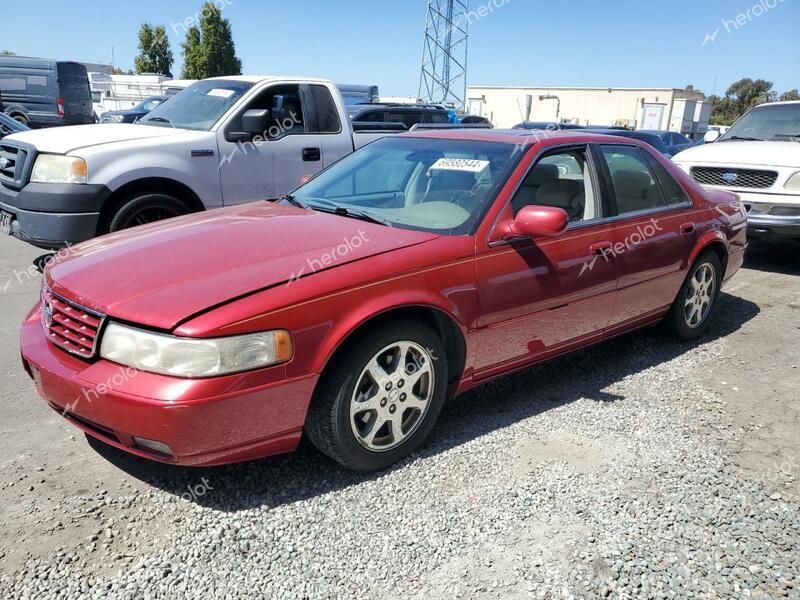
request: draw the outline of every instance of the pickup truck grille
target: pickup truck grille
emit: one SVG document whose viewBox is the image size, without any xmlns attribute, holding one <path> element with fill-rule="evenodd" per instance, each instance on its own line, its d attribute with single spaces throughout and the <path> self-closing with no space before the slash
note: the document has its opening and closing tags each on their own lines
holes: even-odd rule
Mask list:
<svg viewBox="0 0 800 600">
<path fill-rule="evenodd" d="M 0 143 L 0 182 L 8 187 L 12 187 L 18 189 L 24 186 L 24 180 L 26 164 L 29 154 L 26 149 L 9 144 L 4 144 Z"/>
<path fill-rule="evenodd" d="M 54 294 L 45 287 L 42 293 L 42 320 L 47 336 L 52 343 L 69 352 L 83 358 L 93 358 L 96 354 L 99 332 L 104 320 L 105 316 L 86 309 Z"/>
<path fill-rule="evenodd" d="M 768 188 L 774 185 L 779 174 L 774 171 L 747 169 L 707 167 L 695 167 L 690 170 L 693 178 L 702 185 L 710 185 L 726 187 L 761 189 Z"/>
</svg>

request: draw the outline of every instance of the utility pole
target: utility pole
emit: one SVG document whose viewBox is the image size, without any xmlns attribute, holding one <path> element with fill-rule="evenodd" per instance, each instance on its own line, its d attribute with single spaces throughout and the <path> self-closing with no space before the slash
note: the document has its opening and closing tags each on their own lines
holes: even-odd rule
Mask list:
<svg viewBox="0 0 800 600">
<path fill-rule="evenodd" d="M 419 97 L 427 102 L 447 105 L 462 109 L 466 103 L 469 12 L 469 0 L 428 0 L 420 83 Z"/>
</svg>

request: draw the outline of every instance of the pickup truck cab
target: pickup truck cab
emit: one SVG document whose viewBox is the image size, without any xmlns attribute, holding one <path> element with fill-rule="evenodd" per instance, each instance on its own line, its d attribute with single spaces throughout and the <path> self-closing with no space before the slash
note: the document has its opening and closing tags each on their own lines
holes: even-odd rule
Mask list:
<svg viewBox="0 0 800 600">
<path fill-rule="evenodd" d="M 275 199 L 297 187 L 304 180 L 383 134 L 365 133 L 354 135 L 346 107 L 337 86 L 326 80 L 284 77 L 240 76 L 200 80 L 155 109 L 135 125 L 107 124 L 60 128 L 56 130 L 27 132 L 6 137 L 0 144 L 0 222 L 7 233 L 41 248 L 55 249 L 113 231 L 202 210 L 260 200 Z"/>
<path fill-rule="evenodd" d="M 722 135 L 710 130 L 706 137 L 706 144 L 685 150 L 674 158 L 674 162 L 706 188 L 736 192 L 748 210 L 748 233 L 751 238 L 800 239 L 800 102 L 784 102 L 761 105 L 751 110 Z"/>
</svg>

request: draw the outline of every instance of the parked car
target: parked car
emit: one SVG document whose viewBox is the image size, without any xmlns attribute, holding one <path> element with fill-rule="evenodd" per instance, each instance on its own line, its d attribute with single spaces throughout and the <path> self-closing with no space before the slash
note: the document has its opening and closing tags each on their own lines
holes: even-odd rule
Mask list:
<svg viewBox="0 0 800 600">
<path fill-rule="evenodd" d="M 94 115 L 87 71 L 84 65 L 79 63 L 13 56 L 0 56 L 0 92 L 3 98 L 4 112 L 13 118 L 31 127 L 36 128 L 94 123 Z"/>
<path fill-rule="evenodd" d="M 577 124 L 552 122 L 537 122 L 525 121 L 514 126 L 513 129 L 520 130 L 554 131 L 569 130 L 579 130 L 586 129 L 585 127 Z"/>
<path fill-rule="evenodd" d="M 675 158 L 675 162 L 699 183 L 709 189 L 734 191 L 742 199 L 749 213 L 749 233 L 752 238 L 779 240 L 800 239 L 800 142 L 800 102 L 784 102 L 761 105 L 749 111 L 722 136 L 717 131 L 709 131 L 704 145 L 691 148 L 682 152 Z"/>
<path fill-rule="evenodd" d="M 109 111 L 102 114 L 100 120 L 101 123 L 135 123 L 148 114 L 158 106 L 167 101 L 171 96 L 151 96 L 135 106 L 127 110 Z"/>
<path fill-rule="evenodd" d="M 354 132 L 342 99 L 333 83 L 314 79 L 241 76 L 206 80 L 192 84 L 141 119 L 136 127 L 118 124 L 104 124 L 15 134 L 3 140 L 0 150 L 11 164 L 0 171 L 0 210 L 9 215 L 12 235 L 39 247 L 53 249 L 140 224 L 206 209 L 279 197 L 295 188 L 301 181 L 386 133 Z"/>
<path fill-rule="evenodd" d="M 694 142 L 685 136 L 676 132 L 657 130 L 639 130 L 638 133 L 646 133 L 656 135 L 660 137 L 669 155 L 673 156 L 684 150 L 693 146 Z"/>
<path fill-rule="evenodd" d="M 29 130 L 29 127 L 10 117 L 0 112 L 0 139 L 2 139 L 8 135 Z"/>
<path fill-rule="evenodd" d="M 493 125 L 489 119 L 485 117 L 472 115 L 464 115 L 459 119 L 461 124 L 472 125 L 482 125 L 490 127 L 488 128 L 493 128 Z"/>
<path fill-rule="evenodd" d="M 681 340 L 695 339 L 708 329 L 721 287 L 741 266 L 746 245 L 745 216 L 733 193 L 704 190 L 649 146 L 617 137 L 568 133 L 542 139 L 532 133 L 485 130 L 425 131 L 384 137 L 331 166 L 278 203 L 261 202 L 181 218 L 115 234 L 76 247 L 46 267 L 41 301 L 27 316 L 21 330 L 23 365 L 52 409 L 92 437 L 144 458 L 184 465 L 209 465 L 242 461 L 294 450 L 304 432 L 321 451 L 349 468 L 364 471 L 382 469 L 408 456 L 430 435 L 446 397 L 540 361 L 664 320 Z M 581 167 L 563 176 L 556 165 L 568 162 Z"/>
<path fill-rule="evenodd" d="M 351 121 L 357 124 L 368 124 L 375 123 L 386 124 L 390 123 L 401 124 L 408 130 L 419 124 L 446 124 L 451 122 L 447 109 L 439 105 L 415 104 L 388 104 L 370 103 L 350 106 L 348 109 Z"/>
<path fill-rule="evenodd" d="M 660 136 L 655 134 L 644 131 L 634 131 L 623 129 L 608 129 L 592 128 L 588 131 L 608 135 L 613 135 L 638 140 L 648 144 L 667 157 L 671 159 L 672 155 Z"/>
</svg>

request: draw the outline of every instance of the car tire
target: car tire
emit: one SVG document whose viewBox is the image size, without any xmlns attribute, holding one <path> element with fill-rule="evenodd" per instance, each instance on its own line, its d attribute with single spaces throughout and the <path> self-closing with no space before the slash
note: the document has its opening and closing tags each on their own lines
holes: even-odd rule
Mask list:
<svg viewBox="0 0 800 600">
<path fill-rule="evenodd" d="M 26 115 L 19 113 L 15 113 L 10 115 L 9 116 L 18 122 L 26 126 L 29 126 L 29 120 Z"/>
<path fill-rule="evenodd" d="M 190 213 L 189 207 L 177 198 L 163 193 L 147 193 L 134 196 L 123 203 L 114 211 L 110 218 L 107 228 L 107 232 L 114 232 Z"/>
<path fill-rule="evenodd" d="M 699 256 L 690 269 L 677 297 L 674 302 L 667 318 L 667 324 L 673 335 L 684 341 L 690 341 L 698 338 L 705 334 L 710 325 L 711 318 L 718 302 L 723 274 L 720 259 L 714 251 L 706 251 Z"/>
<path fill-rule="evenodd" d="M 363 473 L 381 470 L 405 458 L 421 445 L 429 435 L 441 411 L 447 392 L 448 373 L 444 347 L 438 335 L 425 325 L 414 321 L 399 321 L 377 327 L 346 346 L 338 353 L 320 379 L 307 417 L 305 429 L 307 436 L 320 451 L 347 468 Z"/>
</svg>

